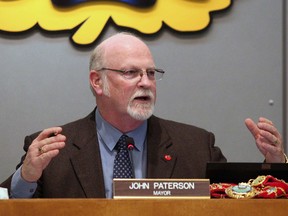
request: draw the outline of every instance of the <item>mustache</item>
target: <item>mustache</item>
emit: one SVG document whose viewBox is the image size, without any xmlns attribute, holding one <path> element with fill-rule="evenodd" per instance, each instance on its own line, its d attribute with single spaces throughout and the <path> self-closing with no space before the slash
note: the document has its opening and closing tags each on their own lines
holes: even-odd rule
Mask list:
<svg viewBox="0 0 288 216">
<path fill-rule="evenodd" d="M 153 100 L 155 99 L 155 97 L 152 91 L 147 89 L 140 89 L 142 90 L 138 90 L 132 95 L 131 100 L 132 100 L 138 97 L 146 97 Z"/>
</svg>

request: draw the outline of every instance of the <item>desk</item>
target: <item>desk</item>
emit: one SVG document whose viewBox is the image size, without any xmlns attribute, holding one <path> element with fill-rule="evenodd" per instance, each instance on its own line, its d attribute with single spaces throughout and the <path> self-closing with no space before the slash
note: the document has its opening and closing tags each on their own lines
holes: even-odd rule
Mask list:
<svg viewBox="0 0 288 216">
<path fill-rule="evenodd" d="M 25 216 L 106 216 L 153 216 L 182 216 L 193 215 L 197 216 L 201 215 L 210 216 L 223 216 L 227 215 L 244 216 L 250 215 L 257 216 L 288 216 L 288 199 L 252 199 L 246 200 L 224 199 L 179 199 L 168 199 L 146 200 L 135 199 L 131 200 L 119 200 L 97 199 L 20 199 L 16 200 L 0 200 L 0 216 L 14 216 L 18 215 Z"/>
</svg>

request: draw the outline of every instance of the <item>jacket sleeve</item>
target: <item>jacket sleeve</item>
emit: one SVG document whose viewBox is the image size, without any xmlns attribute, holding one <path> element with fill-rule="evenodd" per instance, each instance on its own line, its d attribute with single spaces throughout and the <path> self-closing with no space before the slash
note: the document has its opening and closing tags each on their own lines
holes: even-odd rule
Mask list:
<svg viewBox="0 0 288 216">
<path fill-rule="evenodd" d="M 227 162 L 227 160 L 225 156 L 223 154 L 220 148 L 216 146 L 215 145 L 215 138 L 214 134 L 210 132 L 209 135 L 210 133 L 210 155 L 211 161 L 209 162 Z"/>
</svg>

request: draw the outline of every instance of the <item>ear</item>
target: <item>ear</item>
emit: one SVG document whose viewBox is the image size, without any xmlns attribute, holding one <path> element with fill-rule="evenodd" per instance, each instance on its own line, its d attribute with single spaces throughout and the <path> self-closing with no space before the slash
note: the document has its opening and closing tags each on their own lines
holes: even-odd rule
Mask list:
<svg viewBox="0 0 288 216">
<path fill-rule="evenodd" d="M 90 82 L 90 85 L 93 90 L 94 90 L 96 96 L 97 95 L 101 95 L 103 91 L 102 88 L 102 81 L 100 72 L 94 71 L 96 70 L 92 70 L 91 69 L 89 78 Z"/>
</svg>

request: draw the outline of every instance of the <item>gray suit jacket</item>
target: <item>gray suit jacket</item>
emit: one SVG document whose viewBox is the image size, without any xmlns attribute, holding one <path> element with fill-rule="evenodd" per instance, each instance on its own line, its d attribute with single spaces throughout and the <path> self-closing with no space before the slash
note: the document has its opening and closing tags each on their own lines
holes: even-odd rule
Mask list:
<svg viewBox="0 0 288 216">
<path fill-rule="evenodd" d="M 63 126 L 63 133 L 67 138 L 65 148 L 61 150 L 59 155 L 53 159 L 44 171 L 42 176 L 38 183 L 37 191 L 35 192 L 34 197 L 52 198 L 105 198 L 105 192 L 99 145 L 96 131 L 95 110 L 84 118 L 67 124 Z M 148 120 L 147 143 L 147 178 L 205 178 L 206 162 L 211 161 L 225 162 L 226 158 L 222 154 L 220 149 L 214 146 L 214 135 L 211 133 L 197 127 L 162 119 L 153 116 Z M 27 151 L 29 146 L 39 133 L 36 133 L 25 138 L 24 150 Z M 0 185 L 2 187 L 10 188 L 11 176 L 7 180 Z M 165 155 L 170 155 L 172 160 L 165 160 Z M 24 155 L 18 167 L 21 165 L 25 155 Z"/>
</svg>

